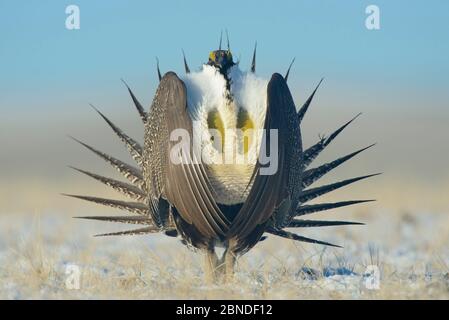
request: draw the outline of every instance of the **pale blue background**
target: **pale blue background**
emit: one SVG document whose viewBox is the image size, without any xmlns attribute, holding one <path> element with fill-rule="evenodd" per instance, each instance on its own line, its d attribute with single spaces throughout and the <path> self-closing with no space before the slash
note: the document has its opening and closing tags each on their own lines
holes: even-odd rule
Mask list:
<svg viewBox="0 0 449 320">
<path fill-rule="evenodd" d="M 86 97 L 92 97 L 91 91 L 106 91 L 113 102 L 115 92 L 109 93 L 109 83 L 124 77 L 140 89 L 155 88 L 155 56 L 160 58 L 162 70 L 182 71 L 181 48 L 185 49 L 190 66 L 194 69 L 207 60 L 208 52 L 217 48 L 220 29 L 229 29 L 233 54 L 241 59 L 243 69 L 249 65 L 254 42 L 259 41 L 258 72 L 267 76 L 276 70 L 284 73 L 292 57 L 298 58 L 291 79 L 293 85 L 307 83 L 309 79 L 315 81 L 324 76 L 330 81 L 347 82 L 356 85 L 366 82 L 380 89 L 390 90 L 395 85 L 399 91 L 404 89 L 436 91 L 447 87 L 449 80 L 449 1 L 280 1 L 275 4 L 271 1 L 20 1 L 0 0 L 0 91 L 2 112 L 11 112 L 9 105 L 16 103 L 20 94 L 20 100 L 34 103 L 51 95 L 57 97 L 71 95 L 74 90 L 88 93 Z M 373 2 L 381 8 L 381 31 L 369 31 L 364 27 L 365 7 Z M 71 31 L 65 29 L 65 6 L 76 3 L 81 9 L 81 30 Z M 39 104 L 39 108 L 51 108 L 57 105 L 46 100 L 46 104 Z M 98 87 L 99 82 L 106 87 Z"/>
<path fill-rule="evenodd" d="M 47 208 L 55 205 L 55 194 L 77 190 L 73 185 L 76 179 L 83 190 L 88 181 L 66 168 L 68 164 L 110 175 L 111 171 L 98 159 L 66 138 L 66 134 L 71 134 L 103 150 L 126 160 L 126 152 L 108 128 L 87 105 L 92 102 L 128 133 L 140 141 L 143 136 L 143 129 L 120 78 L 126 79 L 145 106 L 149 106 L 157 84 L 155 56 L 159 57 L 162 71 L 183 72 L 181 48 L 185 50 L 191 69 L 196 70 L 207 58 L 210 50 L 217 49 L 220 30 L 228 29 L 234 56 L 241 59 L 241 67 L 246 70 L 250 63 L 254 42 L 258 42 L 258 75 L 268 77 L 274 72 L 284 73 L 293 57 L 297 59 L 289 79 L 289 84 L 298 105 L 302 104 L 321 77 L 326 79 L 303 123 L 303 134 L 306 146 L 317 140 L 318 133 L 328 133 L 360 111 L 364 114 L 317 161 L 329 160 L 374 142 L 379 144 L 329 176 L 330 181 L 378 171 L 386 173 L 371 182 L 352 188 L 350 198 L 372 197 L 381 199 L 384 206 L 394 202 L 406 208 L 442 204 L 449 191 L 449 0 L 416 1 L 382 0 L 358 1 L 317 0 L 301 1 L 84 1 L 0 0 L 0 202 L 11 204 L 7 211 L 19 210 L 17 206 L 28 202 L 35 207 L 34 197 L 44 201 Z M 65 29 L 65 7 L 76 3 L 81 9 L 81 29 L 73 31 Z M 365 28 L 365 9 L 370 3 L 380 6 L 381 31 L 370 31 Z M 89 185 L 99 192 L 101 188 L 93 182 Z"/>
</svg>

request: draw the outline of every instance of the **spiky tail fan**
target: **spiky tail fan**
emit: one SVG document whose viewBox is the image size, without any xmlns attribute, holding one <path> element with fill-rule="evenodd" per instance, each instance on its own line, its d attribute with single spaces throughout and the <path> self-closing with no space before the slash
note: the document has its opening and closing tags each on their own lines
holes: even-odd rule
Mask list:
<svg viewBox="0 0 449 320">
<path fill-rule="evenodd" d="M 172 236 L 175 229 L 173 224 L 169 224 L 169 226 L 163 230 L 157 225 L 150 215 L 145 182 L 143 176 L 142 146 L 136 141 L 128 136 L 102 113 L 96 108 L 92 106 L 96 112 L 100 115 L 124 144 L 137 165 L 137 167 L 126 163 L 95 148 L 79 140 L 72 137 L 71 138 L 107 162 L 121 174 L 124 178 L 128 179 L 130 183 L 117 180 L 74 167 L 71 168 L 96 180 L 100 181 L 133 201 L 125 201 L 88 196 L 68 194 L 63 195 L 88 201 L 137 214 L 139 216 L 98 216 L 76 217 L 76 218 L 134 224 L 144 225 L 145 227 L 137 229 L 119 232 L 102 234 L 96 236 L 129 235 L 156 233 L 163 231 Z M 144 124 L 147 120 L 147 114 L 141 104 L 125 81 L 123 81 L 131 97 L 140 117 Z"/>
<path fill-rule="evenodd" d="M 136 141 L 127 135 L 101 112 L 93 107 L 125 145 L 138 167 L 126 163 L 94 148 L 74 138 L 73 139 L 108 163 L 127 179 L 129 183 L 106 177 L 73 167 L 73 169 L 94 179 L 112 188 L 132 201 L 124 201 L 87 196 L 66 194 L 64 195 L 131 212 L 138 216 L 93 216 L 76 218 L 143 225 L 144 227 L 137 229 L 119 232 L 102 234 L 97 236 L 128 235 L 147 234 L 165 231 L 167 235 L 176 236 L 175 224 L 170 223 L 162 228 L 152 217 L 149 211 L 149 201 L 147 197 L 147 190 L 143 176 L 142 146 Z M 290 213 L 287 225 L 275 228 L 271 226 L 266 229 L 266 233 L 298 241 L 339 247 L 330 243 L 301 236 L 282 229 L 287 228 L 303 228 L 360 224 L 355 222 L 339 221 L 318 221 L 297 219 L 297 217 L 327 210 L 368 202 L 373 200 L 352 200 L 333 203 L 309 204 L 306 203 L 324 194 L 375 175 L 368 175 L 350 179 L 318 187 L 306 189 L 311 185 L 332 170 L 372 146 L 366 147 L 318 167 L 307 169 L 316 157 L 353 121 L 360 115 L 357 115 L 327 137 L 323 137 L 315 144 L 303 151 L 302 160 L 304 171 L 302 175 L 302 184 L 303 190 L 300 199 L 300 205 Z M 123 80 L 141 119 L 145 123 L 148 118 L 144 109 L 128 85 Z M 322 81 L 321 80 L 310 96 L 299 110 L 297 114 L 300 124 Z M 250 71 L 255 72 L 255 49 Z M 186 62 L 185 62 L 186 71 L 190 72 Z M 290 70 L 291 64 L 285 77 L 287 78 Z M 160 72 L 158 63 L 158 74 L 160 79 Z"/>
</svg>

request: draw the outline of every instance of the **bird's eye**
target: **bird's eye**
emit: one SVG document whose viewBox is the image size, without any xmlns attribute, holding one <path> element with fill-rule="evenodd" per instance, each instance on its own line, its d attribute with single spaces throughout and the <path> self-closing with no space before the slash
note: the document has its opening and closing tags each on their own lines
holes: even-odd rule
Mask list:
<svg viewBox="0 0 449 320">
<path fill-rule="evenodd" d="M 249 150 L 254 140 L 254 124 L 249 114 L 246 110 L 241 109 L 238 114 L 237 121 L 237 129 L 241 130 L 240 137 L 241 141 L 239 141 L 239 148 L 245 155 Z"/>
</svg>

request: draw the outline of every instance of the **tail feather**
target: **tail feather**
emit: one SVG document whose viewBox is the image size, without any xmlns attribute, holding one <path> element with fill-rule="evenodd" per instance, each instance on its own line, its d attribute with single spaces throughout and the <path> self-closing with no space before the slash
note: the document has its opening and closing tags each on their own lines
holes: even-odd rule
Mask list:
<svg viewBox="0 0 449 320">
<path fill-rule="evenodd" d="M 300 203 L 304 203 L 322 195 L 340 188 L 342 187 L 358 181 L 364 179 L 378 175 L 379 175 L 379 173 L 377 174 L 373 174 L 349 179 L 331 184 L 318 187 L 307 190 L 304 190 L 299 199 Z"/>
<path fill-rule="evenodd" d="M 147 217 L 143 216 L 85 216 L 81 217 L 75 217 L 73 218 L 81 219 L 94 220 L 112 222 L 122 223 L 135 224 L 154 226 L 152 220 Z"/>
<path fill-rule="evenodd" d="M 112 236 L 132 235 L 141 235 L 155 233 L 159 233 L 160 231 L 160 229 L 156 227 L 145 227 L 143 228 L 130 230 L 118 232 L 107 233 L 103 234 L 99 234 L 95 235 L 95 237 Z"/>
<path fill-rule="evenodd" d="M 360 113 L 353 118 L 335 131 L 327 138 L 323 138 L 318 142 L 314 145 L 310 147 L 303 152 L 303 163 L 304 167 L 307 167 L 321 152 L 327 146 L 351 123 L 358 117 L 362 114 Z"/>
<path fill-rule="evenodd" d="M 275 235 L 289 239 L 298 241 L 303 242 L 318 244 L 329 246 L 342 248 L 341 246 L 322 241 L 305 237 L 296 234 L 283 230 L 273 229 L 271 228 L 267 230 L 267 232 Z"/>
<path fill-rule="evenodd" d="M 141 188 L 143 191 L 145 188 L 145 184 L 141 170 L 124 162 L 106 154 L 82 142 L 76 138 L 70 137 L 75 141 L 79 143 L 109 163 L 116 169 L 126 178 L 134 184 Z"/>
<path fill-rule="evenodd" d="M 183 55 L 183 59 L 185 71 L 188 75 L 190 73 L 190 69 L 187 63 L 186 58 L 184 51 L 183 49 L 182 51 Z"/>
<path fill-rule="evenodd" d="M 122 81 L 127 88 L 128 91 L 131 97 L 138 112 L 144 124 L 146 122 L 147 118 L 147 113 L 145 112 L 143 107 L 134 94 L 126 82 L 122 79 Z"/>
<path fill-rule="evenodd" d="M 73 169 L 103 183 L 108 186 L 134 200 L 145 202 L 146 198 L 145 192 L 139 188 L 133 185 L 120 181 L 99 175 L 75 167 L 69 166 Z"/>
<path fill-rule="evenodd" d="M 315 94 L 316 93 L 324 78 L 322 78 L 312 93 L 300 109 L 297 114 L 299 122 L 300 124 L 302 120 L 309 107 L 309 106 L 313 99 Z"/>
<path fill-rule="evenodd" d="M 368 202 L 374 201 L 376 200 L 354 200 L 350 201 L 344 201 L 333 203 L 325 203 L 310 205 L 305 205 L 298 207 L 294 215 L 295 216 L 300 216 L 313 213 L 332 209 L 351 205 Z"/>
<path fill-rule="evenodd" d="M 126 210 L 130 212 L 145 216 L 149 216 L 148 206 L 142 203 L 136 202 L 130 202 L 118 200 L 108 199 L 96 197 L 89 196 L 85 196 L 69 194 L 63 194 L 63 195 L 84 200 L 111 207 L 123 210 Z"/>
<path fill-rule="evenodd" d="M 159 217 L 159 212 L 165 203 L 161 197 L 156 204 L 156 198 L 149 202 L 147 198 L 145 182 L 143 177 L 142 170 L 106 154 L 72 137 L 71 138 L 102 158 L 133 183 L 130 184 L 73 167 L 70 167 L 97 180 L 138 202 L 122 201 L 97 197 L 67 194 L 63 195 L 88 201 L 137 214 L 137 216 L 84 216 L 75 218 L 83 219 L 141 225 L 146 227 L 137 229 L 94 235 L 96 236 L 138 235 L 156 233 L 163 231 L 169 236 L 176 236 L 177 232 L 172 223 L 162 226 L 162 221 Z M 312 213 L 375 200 L 353 200 L 333 203 L 326 203 L 310 205 L 301 205 L 295 211 L 290 213 L 290 221 L 286 224 L 286 228 L 302 228 L 349 225 L 363 225 L 363 223 L 348 221 L 330 221 L 293 219 L 294 216 L 300 216 Z M 330 162 L 303 172 L 302 187 L 306 188 L 332 170 L 373 145 L 371 145 Z M 303 204 L 315 198 L 360 180 L 377 175 L 373 174 L 358 177 L 302 191 L 299 198 L 299 203 Z M 143 164 L 143 148 L 139 143 L 127 135 L 101 112 L 91 105 L 126 145 L 132 157 L 141 168 Z M 304 151 L 302 155 L 303 165 L 305 169 L 346 127 L 360 115 L 359 114 L 336 130 L 330 136 L 321 138 L 319 142 Z M 331 243 L 306 237 L 273 227 L 268 227 L 265 232 L 281 237 L 297 241 L 336 247 L 342 247 Z M 125 85 L 144 124 L 148 121 L 148 115 L 126 82 L 122 80 Z M 297 113 L 299 124 L 302 121 L 315 95 L 323 80 L 322 78 L 312 93 Z M 255 73 L 256 63 L 256 44 L 251 65 L 251 72 Z M 183 51 L 184 66 L 186 73 L 191 73 L 188 65 Z M 294 59 L 293 59 L 284 78 L 287 81 Z M 162 78 L 159 67 L 159 62 L 157 58 L 157 69 L 159 80 Z M 169 206 L 162 210 L 168 214 Z"/>
<path fill-rule="evenodd" d="M 257 47 L 257 43 L 256 41 L 254 49 L 253 54 L 251 65 L 251 72 L 254 73 L 256 72 L 256 55 Z"/>
<path fill-rule="evenodd" d="M 301 228 L 316 227 L 331 226 L 352 225 L 364 225 L 364 223 L 345 221 L 330 221 L 308 220 L 292 220 L 287 227 L 294 228 Z"/>
<path fill-rule="evenodd" d="M 366 147 L 347 155 L 337 159 L 333 161 L 322 165 L 316 168 L 311 169 L 307 170 L 303 173 L 303 177 L 302 184 L 304 188 L 306 188 L 329 172 L 353 157 L 365 150 L 375 145 L 373 144 L 367 147 Z"/>
<path fill-rule="evenodd" d="M 287 82 L 291 68 L 293 64 L 294 63 L 296 58 L 293 58 L 290 64 L 284 77 L 285 81 Z"/>
<path fill-rule="evenodd" d="M 131 138 L 127 135 L 119 128 L 114 124 L 102 113 L 92 105 L 91 105 L 94 109 L 108 124 L 112 129 L 118 136 L 126 145 L 132 157 L 138 164 L 140 167 L 142 164 L 142 158 L 143 150 L 140 144 Z"/>
<path fill-rule="evenodd" d="M 161 81 L 162 77 L 159 65 L 159 60 L 156 56 L 157 66 L 157 73 L 159 81 Z"/>
</svg>

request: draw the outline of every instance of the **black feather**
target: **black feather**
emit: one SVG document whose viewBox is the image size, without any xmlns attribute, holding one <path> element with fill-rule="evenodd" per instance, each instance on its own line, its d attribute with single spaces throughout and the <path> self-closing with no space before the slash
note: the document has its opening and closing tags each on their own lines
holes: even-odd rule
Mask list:
<svg viewBox="0 0 449 320">
<path fill-rule="evenodd" d="M 299 228 L 316 227 L 331 226 L 352 225 L 364 225 L 363 223 L 346 221 L 330 221 L 308 220 L 292 220 L 287 227 L 294 228 Z"/>
<path fill-rule="evenodd" d="M 284 230 L 280 230 L 269 228 L 266 232 L 282 237 L 289 239 L 298 241 L 303 242 L 318 244 L 329 246 L 342 248 L 341 246 L 322 241 L 309 238 L 301 236 L 298 235 Z"/>
<path fill-rule="evenodd" d="M 99 234 L 95 235 L 95 237 L 112 236 L 132 235 L 140 235 L 147 234 L 156 233 L 160 232 L 160 229 L 156 227 L 145 227 L 143 228 L 130 230 L 118 232 L 108 233 L 103 234 Z"/>
<path fill-rule="evenodd" d="M 376 200 L 353 200 L 351 201 L 344 201 L 333 203 L 325 203 L 309 205 L 305 205 L 298 207 L 296 211 L 295 216 L 300 216 L 317 212 L 333 209 L 351 205 L 374 201 Z"/>
<path fill-rule="evenodd" d="M 122 79 L 122 81 L 125 85 L 126 86 L 128 91 L 139 114 L 143 122 L 145 123 L 147 119 L 147 114 L 141 104 L 135 96 L 134 94 L 126 82 Z"/>
<path fill-rule="evenodd" d="M 256 69 L 256 55 L 257 45 L 257 41 L 255 44 L 253 55 L 251 66 L 251 72 L 254 73 L 255 73 Z"/>
<path fill-rule="evenodd" d="M 115 208 L 129 211 L 133 213 L 139 214 L 145 216 L 149 215 L 148 205 L 136 202 L 131 202 L 109 199 L 101 198 L 97 197 L 66 194 L 62 194 L 62 195 L 80 199 L 88 201 L 107 206 Z"/>
<path fill-rule="evenodd" d="M 361 180 L 381 174 L 379 173 L 349 179 L 331 184 L 318 187 L 306 190 L 304 190 L 299 199 L 300 203 L 304 203 L 322 195 L 340 188 L 358 181 Z"/>
<path fill-rule="evenodd" d="M 362 114 L 360 113 L 359 113 L 349 121 L 332 133 L 329 137 L 320 139 L 320 141 L 314 145 L 310 147 L 303 152 L 303 163 L 304 167 L 307 167 L 321 152 L 327 146 L 351 123 L 358 117 Z"/>
<path fill-rule="evenodd" d="M 375 145 L 375 144 L 369 145 L 371 146 L 366 147 L 347 155 L 337 159 L 333 161 L 322 165 L 316 168 L 311 169 L 307 170 L 303 173 L 303 177 L 302 184 L 304 188 L 306 188 L 329 172 L 353 157 L 365 150 Z"/>
<path fill-rule="evenodd" d="M 302 120 L 309 107 L 309 106 L 312 101 L 315 94 L 318 89 L 324 78 L 322 78 L 312 93 L 303 105 L 298 112 L 298 119 L 300 124 Z"/>
</svg>

